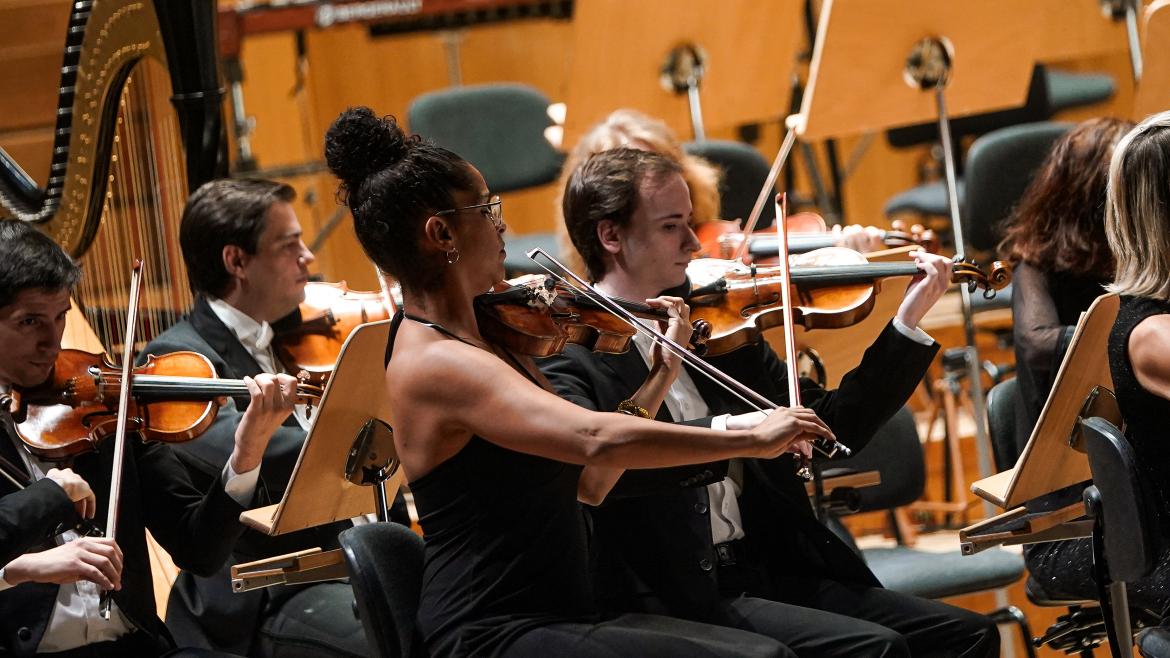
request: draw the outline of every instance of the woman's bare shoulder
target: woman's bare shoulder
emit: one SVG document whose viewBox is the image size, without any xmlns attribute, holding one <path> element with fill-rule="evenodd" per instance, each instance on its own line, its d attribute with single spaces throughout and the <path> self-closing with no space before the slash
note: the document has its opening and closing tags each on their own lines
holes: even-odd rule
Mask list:
<svg viewBox="0 0 1170 658">
<path fill-rule="evenodd" d="M 1151 392 L 1164 398 L 1170 399 L 1170 315 L 1162 314 L 1148 317 L 1136 325 L 1130 334 L 1128 345 L 1130 361 L 1139 384 Z"/>
</svg>

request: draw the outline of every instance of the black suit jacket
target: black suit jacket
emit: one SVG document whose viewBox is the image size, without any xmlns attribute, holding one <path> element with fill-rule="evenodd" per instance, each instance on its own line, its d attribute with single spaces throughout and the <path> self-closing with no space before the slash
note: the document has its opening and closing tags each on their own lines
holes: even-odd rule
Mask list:
<svg viewBox="0 0 1170 658">
<path fill-rule="evenodd" d="M 161 653 L 173 645 L 170 635 L 157 615 L 151 568 L 145 538 L 147 528 L 182 569 L 205 575 L 213 574 L 225 561 L 244 527 L 237 520 L 244 509 L 224 492 L 222 479 L 217 476 L 210 487 L 198 490 L 169 445 L 145 444 L 132 435 L 127 446 L 117 541 L 124 555 L 122 589 L 114 594 L 114 601 L 133 624 L 153 637 Z M 57 597 L 58 587 L 52 584 L 26 583 L 0 593 L 0 653 L 23 657 L 33 655 L 45 631 Z M 101 525 L 106 517 L 114 442 L 100 443 L 98 451 L 77 457 L 71 467 L 88 482 L 98 498 L 95 518 Z M 45 535 L 43 519 L 21 540 L 39 551 L 55 546 Z M 22 464 L 11 441 L 5 436 L 0 442 L 0 450 L 16 464 Z M 11 492 L 6 481 L 0 481 L 0 491 Z"/>
<path fill-rule="evenodd" d="M 76 511 L 68 496 L 60 486 L 50 480 L 41 480 L 22 490 L 11 492 L 0 498 L 0 567 L 42 542 L 61 524 L 72 525 L 76 520 Z M 0 441 L 9 442 L 8 436 L 0 428 Z"/>
<path fill-rule="evenodd" d="M 265 613 L 303 587 L 280 586 L 237 594 L 230 590 L 230 565 L 315 547 L 330 549 L 337 547 L 337 533 L 351 525 L 349 521 L 278 536 L 269 536 L 248 528 L 236 546 L 228 563 L 212 577 L 204 579 L 184 571 L 176 581 L 168 605 L 167 622 L 180 644 L 247 654 Z M 162 355 L 177 351 L 195 351 L 209 358 L 220 378 L 239 378 L 258 375 L 262 370 L 247 350 L 215 314 L 204 298 L 198 298 L 189 316 L 150 342 L 140 355 L 140 362 L 148 355 Z M 210 429 L 194 441 L 176 445 L 176 454 L 199 486 L 207 487 L 222 470 L 234 448 L 235 432 L 248 401 L 230 402 L 219 410 L 217 417 Z M 252 508 L 274 504 L 282 498 L 307 435 L 292 416 L 274 435 L 265 451 L 260 480 Z"/>
<path fill-rule="evenodd" d="M 679 471 L 627 471 L 605 504 L 592 510 L 598 591 L 603 609 L 614 611 L 644 610 L 717 623 L 727 621 L 714 566 L 718 563 L 711 537 L 708 493 L 704 485 L 722 477 L 725 469 L 713 464 L 691 468 L 691 477 L 678 477 Z M 881 586 L 862 561 L 852 550 L 815 519 L 793 460 L 787 455 L 773 460 L 745 459 L 743 490 L 739 498 L 746 539 L 771 563 L 767 570 L 780 580 L 775 589 L 786 590 L 785 574 L 798 570 L 803 578 L 824 577 L 863 586 Z M 939 347 L 921 345 L 904 337 L 890 324 L 867 351 L 860 365 L 843 378 L 839 390 L 827 391 L 807 381 L 801 383 L 802 400 L 830 425 L 838 439 L 855 450 L 862 449 L 874 434 L 908 399 Z M 633 349 L 621 355 L 596 354 L 572 345 L 561 355 L 544 360 L 540 367 L 561 395 L 586 408 L 612 412 L 642 384 L 648 372 L 642 357 Z M 768 344 L 761 342 L 709 360 L 714 365 L 778 404 L 787 405 L 786 368 Z M 712 415 L 749 411 L 741 401 L 693 370 L 690 374 Z M 669 413 L 663 404 L 657 419 L 669 421 Z M 766 592 L 782 600 L 784 591 Z M 709 424 L 709 419 L 699 419 L 696 424 Z M 631 491 L 647 495 L 629 497 Z"/>
</svg>

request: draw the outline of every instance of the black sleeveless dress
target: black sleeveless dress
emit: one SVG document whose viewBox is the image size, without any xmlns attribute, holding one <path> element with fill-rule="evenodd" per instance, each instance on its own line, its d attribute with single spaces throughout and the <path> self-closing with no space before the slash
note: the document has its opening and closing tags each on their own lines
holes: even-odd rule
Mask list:
<svg viewBox="0 0 1170 658">
<path fill-rule="evenodd" d="M 474 436 L 461 451 L 425 475 L 410 482 L 425 538 L 425 561 L 421 602 L 417 619 L 432 655 L 491 655 L 530 629 L 560 621 L 595 621 L 596 617 L 588 573 L 587 540 L 583 512 L 575 498 L 581 467 L 508 450 Z M 387 352 L 387 364 L 402 315 L 394 320 Z M 427 325 L 457 339 L 438 325 Z"/>
<path fill-rule="evenodd" d="M 1170 401 L 1146 391 L 1136 379 L 1128 352 L 1129 339 L 1134 328 L 1142 321 L 1154 315 L 1170 314 L 1170 303 L 1145 298 L 1122 296 L 1116 321 L 1110 335 L 1108 349 L 1110 367 L 1118 403 L 1127 427 L 1126 435 L 1133 447 L 1146 485 L 1158 514 L 1162 544 L 1161 554 L 1153 573 L 1147 578 L 1128 587 L 1128 599 L 1131 606 L 1143 607 L 1166 617 L 1170 600 L 1170 522 L 1170 444 L 1167 440 L 1167 420 L 1170 416 Z M 1096 589 L 1092 577 L 1092 558 L 1091 539 L 1080 539 L 1036 545 L 1027 553 L 1027 563 L 1033 579 L 1045 593 L 1058 598 L 1076 598 L 1097 599 Z"/>
<path fill-rule="evenodd" d="M 582 467 L 509 450 L 474 435 L 461 451 L 410 483 L 423 530 L 425 545 L 422 592 L 417 621 L 431 656 L 479 656 L 592 658 L 599 655 L 647 658 L 710 655 L 756 658 L 795 658 L 788 648 L 771 638 L 750 632 L 653 615 L 628 614 L 602 621 L 595 605 L 590 576 L 586 520 L 576 492 Z M 386 357 L 387 365 L 404 313 L 393 319 Z M 453 339 L 463 340 L 439 325 L 411 318 Z"/>
</svg>

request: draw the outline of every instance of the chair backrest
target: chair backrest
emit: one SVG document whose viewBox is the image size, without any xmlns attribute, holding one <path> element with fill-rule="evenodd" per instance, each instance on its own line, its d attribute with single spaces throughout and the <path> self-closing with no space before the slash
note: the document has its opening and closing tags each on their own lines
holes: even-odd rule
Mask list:
<svg viewBox="0 0 1170 658">
<path fill-rule="evenodd" d="M 1101 511 L 1103 518 L 1105 557 L 1113 581 L 1130 582 L 1143 578 L 1152 568 L 1157 554 L 1157 522 L 1138 471 L 1137 461 L 1132 447 L 1120 430 L 1110 422 L 1098 417 L 1082 419 L 1081 424 L 1094 485 L 1100 493 Z"/>
<path fill-rule="evenodd" d="M 998 240 L 998 226 L 1009 214 L 1031 182 L 1033 176 L 1048 155 L 1055 141 L 1070 128 L 1071 123 L 1039 122 L 1011 126 L 990 132 L 976 140 L 968 151 L 965 170 L 965 205 L 963 219 L 966 236 L 974 248 L 980 251 L 993 251 Z"/>
<path fill-rule="evenodd" d="M 553 181 L 559 174 L 565 157 L 545 139 L 544 130 L 553 124 L 547 113 L 549 100 L 535 88 L 519 84 L 491 84 L 450 88 L 425 94 L 414 99 L 407 110 L 410 130 L 458 154 L 479 169 L 491 190 L 498 193 L 535 186 Z"/>
<path fill-rule="evenodd" d="M 360 618 L 371 647 L 380 658 L 413 658 L 427 655 L 416 627 L 416 617 L 422 585 L 424 541 L 407 527 L 397 523 L 385 522 L 356 526 L 341 533 L 339 539 L 347 564 Z"/>
<path fill-rule="evenodd" d="M 987 397 L 988 427 L 997 473 L 1014 467 L 1022 448 L 1017 435 L 1017 405 L 1019 400 L 1018 381 L 1014 377 L 999 383 L 992 387 Z"/>
<path fill-rule="evenodd" d="M 770 170 L 770 165 L 754 147 L 742 142 L 723 140 L 707 140 L 700 142 L 689 142 L 684 144 L 684 149 L 687 153 L 704 158 L 721 169 L 723 173 L 720 184 L 721 215 L 727 219 L 740 219 L 742 223 L 747 220 Z M 770 202 L 764 206 L 757 228 L 769 227 L 775 221 L 775 205 Z"/>
<path fill-rule="evenodd" d="M 861 512 L 888 509 L 906 505 L 920 498 L 924 492 L 925 482 L 925 465 L 922 446 L 917 431 L 913 415 L 907 407 L 903 407 L 884 425 L 880 428 L 868 444 L 849 458 L 831 461 L 828 465 L 862 471 L 877 470 L 881 475 L 881 484 L 859 488 Z"/>
</svg>

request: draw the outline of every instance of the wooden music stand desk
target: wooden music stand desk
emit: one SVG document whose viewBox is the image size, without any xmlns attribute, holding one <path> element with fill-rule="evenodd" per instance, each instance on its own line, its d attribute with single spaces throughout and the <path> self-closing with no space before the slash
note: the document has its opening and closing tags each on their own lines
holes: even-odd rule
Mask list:
<svg viewBox="0 0 1170 658">
<path fill-rule="evenodd" d="M 1092 524 L 1082 520 L 1083 510 L 1078 487 L 1092 479 L 1087 458 L 1078 445 L 1078 418 L 1099 415 L 1119 424 L 1119 413 L 1112 395 L 1113 385 L 1108 363 L 1107 344 L 1119 307 L 1119 296 L 1108 293 L 1098 298 L 1081 318 L 1057 374 L 1054 385 L 1034 430 L 1014 468 L 973 483 L 972 491 L 1007 512 L 965 528 L 960 533 L 961 548 L 967 555 L 998 545 L 1029 543 L 1088 535 Z"/>
<path fill-rule="evenodd" d="M 704 122 L 709 130 L 780 118 L 788 114 L 791 94 L 790 76 L 804 41 L 802 13 L 804 4 L 798 0 L 724 0 L 715 4 L 698 0 L 592 0 L 575 4 L 573 22 L 573 58 L 569 79 L 564 144 L 570 149 L 590 127 L 621 107 L 635 109 L 664 121 L 679 135 L 690 134 L 687 97 L 664 89 L 659 82 L 660 71 L 671 49 L 690 42 L 706 51 L 708 60 L 700 91 Z"/>
<path fill-rule="evenodd" d="M 375 487 L 356 484 L 346 476 L 357 438 L 365 428 L 390 419 L 383 393 L 385 347 L 388 339 L 390 320 L 361 325 L 350 336 L 344 345 L 319 405 L 313 411 L 313 422 L 280 504 L 245 511 L 240 522 L 265 534 L 279 535 L 375 512 Z M 234 566 L 232 570 L 233 591 L 245 591 L 274 584 L 332 579 L 347 575 L 339 550 L 324 552 L 316 549 Z M 377 445 L 381 454 L 371 454 L 355 467 L 366 466 L 373 462 L 388 463 L 394 458 L 392 442 L 387 442 L 384 437 Z M 402 471 L 395 471 L 385 482 L 386 500 L 392 500 L 403 480 Z"/>
<path fill-rule="evenodd" d="M 1152 114 L 1170 109 L 1170 28 L 1170 0 L 1155 0 L 1146 9 L 1144 15 L 1142 43 L 1143 59 L 1143 70 L 1142 79 L 1137 87 L 1132 120 L 1139 121 Z"/>
<path fill-rule="evenodd" d="M 806 141 L 851 135 L 888 128 L 937 121 L 938 113 L 934 95 L 911 86 L 902 78 L 907 58 L 916 42 L 929 37 L 945 37 L 953 46 L 953 73 L 946 91 L 948 114 L 952 118 L 1024 105 L 1037 47 L 1034 32 L 1044 22 L 1032 4 L 1010 0 L 934 0 L 930 2 L 906 2 L 902 0 L 824 0 L 809 78 L 797 124 L 798 135 Z"/>
</svg>

